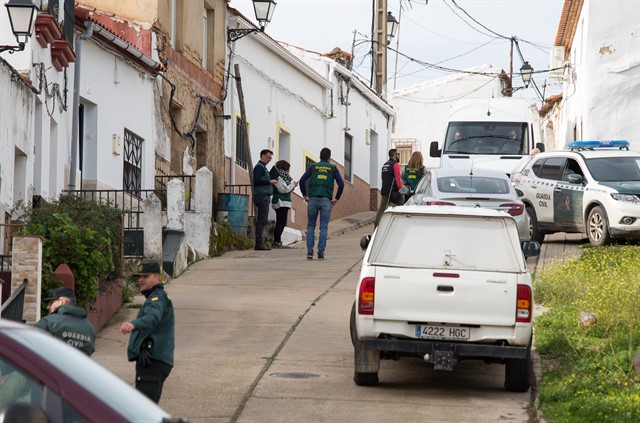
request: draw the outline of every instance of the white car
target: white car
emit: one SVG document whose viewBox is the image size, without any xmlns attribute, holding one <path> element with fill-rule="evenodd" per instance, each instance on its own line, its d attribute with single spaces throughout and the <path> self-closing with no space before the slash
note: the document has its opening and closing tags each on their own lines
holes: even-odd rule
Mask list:
<svg viewBox="0 0 640 423">
<path fill-rule="evenodd" d="M 376 385 L 379 380 L 380 360 L 415 357 L 433 365 L 436 370 L 451 370 L 459 360 L 478 359 L 505 364 L 505 388 L 514 391 L 528 391 L 531 380 L 531 353 L 533 306 L 532 278 L 527 269 L 525 257 L 539 255 L 539 244 L 531 241 L 520 242 L 514 220 L 505 213 L 491 209 L 447 206 L 437 207 L 409 206 L 405 205 L 386 209 L 373 236 L 364 236 L 360 246 L 366 249 L 356 290 L 350 325 L 354 350 L 354 380 L 357 385 Z"/>
<path fill-rule="evenodd" d="M 477 168 L 471 169 L 446 169 L 438 168 L 429 170 L 419 183 L 413 196 L 407 201 L 407 205 L 449 205 L 486 208 L 504 211 L 513 217 L 517 224 L 520 241 L 530 240 L 530 225 L 528 216 L 525 212 L 525 204 L 521 201 L 517 192 L 508 176 L 502 171 Z"/>
<path fill-rule="evenodd" d="M 615 238 L 640 238 L 640 153 L 628 150 L 628 143 L 624 141 L 609 142 L 587 141 L 577 141 L 569 144 L 570 150 L 548 152 L 537 154 L 522 170 L 519 174 L 514 175 L 514 185 L 524 193 L 522 200 L 525 204 L 530 223 L 531 239 L 542 243 L 545 234 L 557 232 L 585 233 L 591 244 L 598 246 L 607 244 Z"/>
</svg>

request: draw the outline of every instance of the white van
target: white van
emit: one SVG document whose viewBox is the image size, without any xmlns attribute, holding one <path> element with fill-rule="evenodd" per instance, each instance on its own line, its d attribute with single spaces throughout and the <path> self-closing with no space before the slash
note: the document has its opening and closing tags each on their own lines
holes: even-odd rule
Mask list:
<svg viewBox="0 0 640 423">
<path fill-rule="evenodd" d="M 530 151 L 534 148 L 544 151 L 540 129 L 535 109 L 523 99 L 507 98 L 488 98 L 462 99 L 457 101 L 451 106 L 443 145 L 439 146 L 438 141 L 433 141 L 430 146 L 430 157 L 441 157 L 440 168 L 465 168 L 480 167 L 503 171 L 509 175 L 516 169 L 523 166 L 529 159 Z"/>
</svg>

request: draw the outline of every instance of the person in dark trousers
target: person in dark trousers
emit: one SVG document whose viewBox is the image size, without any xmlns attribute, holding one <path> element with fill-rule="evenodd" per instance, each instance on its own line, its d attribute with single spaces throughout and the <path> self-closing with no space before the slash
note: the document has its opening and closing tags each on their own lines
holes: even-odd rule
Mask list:
<svg viewBox="0 0 640 423">
<path fill-rule="evenodd" d="M 402 198 L 398 191 L 403 187 L 401 176 L 400 166 L 398 162 L 399 158 L 399 154 L 396 149 L 390 149 L 388 153 L 389 159 L 382 167 L 381 176 L 382 181 L 381 192 L 381 202 L 376 215 L 375 226 L 377 226 L 383 213 L 389 204 L 400 205 L 403 203 Z"/>
<path fill-rule="evenodd" d="M 76 301 L 75 294 L 72 288 L 59 287 L 50 290 L 49 295 L 44 301 L 49 301 L 48 308 L 50 314 L 37 322 L 35 326 L 48 332 L 70 345 L 91 356 L 95 350 L 95 344 L 96 330 L 92 323 L 87 319 L 87 314 L 85 309 L 75 305 Z"/>
<path fill-rule="evenodd" d="M 332 209 L 340 198 L 344 188 L 344 183 L 336 165 L 330 163 L 331 154 L 331 150 L 327 148 L 323 148 L 320 153 L 320 161 L 310 165 L 300 180 L 299 184 L 304 199 L 308 202 L 307 207 L 307 217 L 308 221 L 306 233 L 307 255 L 307 259 L 312 259 L 314 250 L 315 238 L 315 230 L 318 214 L 320 217 L 320 224 L 319 239 L 317 247 L 317 255 L 318 259 L 324 259 L 328 232 L 328 226 Z M 334 183 L 338 185 L 338 190 L 333 198 L 334 187 Z"/>
<path fill-rule="evenodd" d="M 137 276 L 140 289 L 146 300 L 133 321 L 123 323 L 120 328 L 121 334 L 130 334 L 127 352 L 129 361 L 136 361 L 136 374 L 135 387 L 153 401 L 158 403 L 160 399 L 164 382 L 170 373 L 174 364 L 175 324 L 173 304 L 171 300 L 165 291 L 160 276 L 161 271 L 159 263 L 155 261 L 145 260 L 140 263 L 134 276 Z"/>
<path fill-rule="evenodd" d="M 290 164 L 285 160 L 280 160 L 270 169 L 270 178 L 278 180 L 277 184 L 273 188 L 273 195 L 271 203 L 272 207 L 275 211 L 276 215 L 276 222 L 274 230 L 274 236 L 273 247 L 282 247 L 282 241 L 281 237 L 287 222 L 289 211 L 292 205 L 291 192 L 297 187 L 298 182 L 293 180 L 289 174 Z"/>
<path fill-rule="evenodd" d="M 277 179 L 272 179 L 266 165 L 273 159 L 273 151 L 264 148 L 260 153 L 260 159 L 253 169 L 253 201 L 257 211 L 256 216 L 255 239 L 255 250 L 270 250 L 264 242 L 264 230 L 267 224 L 270 203 L 273 190 L 273 186 L 277 183 Z"/>
</svg>

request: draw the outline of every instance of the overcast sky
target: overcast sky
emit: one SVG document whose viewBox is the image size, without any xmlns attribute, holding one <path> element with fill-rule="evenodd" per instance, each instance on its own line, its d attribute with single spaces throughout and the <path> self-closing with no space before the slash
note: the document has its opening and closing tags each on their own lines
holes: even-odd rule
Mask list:
<svg viewBox="0 0 640 423">
<path fill-rule="evenodd" d="M 536 71 L 548 69 L 551 51 L 555 38 L 564 0 L 428 0 L 388 0 L 388 9 L 400 22 L 399 32 L 389 45 L 401 53 L 396 64 L 396 53 L 390 51 L 388 55 L 388 90 L 399 89 L 448 75 L 447 71 L 430 69 L 420 62 L 455 69 L 463 69 L 485 64 L 501 67 L 508 73 L 510 60 L 510 37 L 517 36 L 522 55 Z M 277 5 L 271 22 L 265 30 L 273 38 L 308 50 L 325 53 L 336 47 L 348 52 L 352 51 L 355 30 L 355 70 L 366 83 L 370 78 L 370 45 L 373 0 L 277 0 Z M 558 82 L 548 80 L 546 73 L 533 75 L 540 90 L 546 97 L 558 91 Z M 255 16 L 251 0 L 231 0 L 230 4 L 255 23 Z M 532 88 L 519 91 L 514 95 L 541 101 Z M 513 69 L 515 74 L 523 64 L 520 56 L 514 47 Z M 519 76 L 514 75 L 514 87 L 523 85 Z"/>
</svg>

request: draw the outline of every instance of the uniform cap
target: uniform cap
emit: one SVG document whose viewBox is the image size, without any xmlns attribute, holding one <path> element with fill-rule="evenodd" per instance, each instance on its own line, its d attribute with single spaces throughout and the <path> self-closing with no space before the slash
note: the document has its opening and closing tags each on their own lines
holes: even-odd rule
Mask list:
<svg viewBox="0 0 640 423">
<path fill-rule="evenodd" d="M 156 274 L 154 273 L 161 274 L 160 264 L 156 261 L 146 260 L 140 262 L 137 267 L 137 269 L 133 276 L 139 276 L 151 274 Z"/>
<path fill-rule="evenodd" d="M 52 289 L 49 292 L 49 296 L 43 300 L 47 301 L 51 301 L 57 299 L 61 297 L 65 297 L 71 299 L 75 299 L 75 294 L 73 289 L 65 287 L 59 287 Z"/>
</svg>

